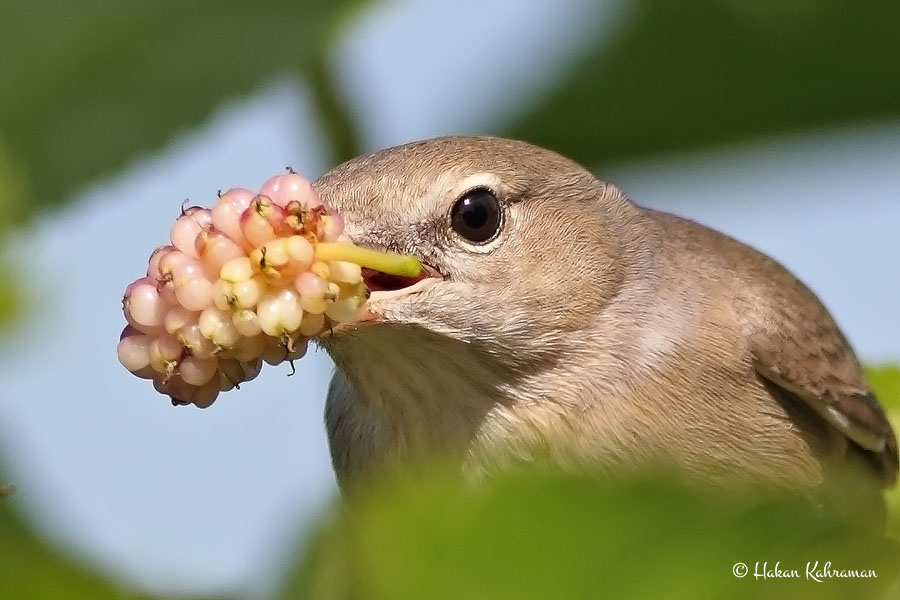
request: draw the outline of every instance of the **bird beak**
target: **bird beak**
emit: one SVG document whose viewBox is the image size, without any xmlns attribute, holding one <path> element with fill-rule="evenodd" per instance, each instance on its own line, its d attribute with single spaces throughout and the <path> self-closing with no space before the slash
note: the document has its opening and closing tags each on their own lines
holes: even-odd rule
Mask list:
<svg viewBox="0 0 900 600">
<path fill-rule="evenodd" d="M 363 279 L 371 293 L 368 303 L 369 308 L 382 306 L 393 301 L 408 299 L 410 296 L 424 292 L 430 289 L 436 284 L 443 280 L 443 276 L 435 269 L 429 265 L 423 264 L 421 274 L 416 277 L 404 277 L 389 275 L 368 269 L 363 269 Z"/>
<path fill-rule="evenodd" d="M 403 303 L 411 301 L 417 296 L 425 292 L 444 279 L 443 275 L 435 268 L 420 261 L 422 270 L 414 276 L 405 276 L 378 271 L 379 265 L 374 263 L 362 268 L 363 281 L 369 291 L 369 298 L 361 307 L 355 319 L 335 325 L 333 329 L 321 335 L 320 339 L 327 338 L 344 331 L 353 331 L 366 323 L 390 321 L 389 314 Z M 345 220 L 344 232 L 358 247 L 385 253 L 389 247 L 385 240 L 371 235 L 372 227 L 360 224 L 368 220 L 365 215 L 355 214 L 349 196 L 343 188 L 325 175 L 312 184 L 321 198 L 341 214 Z M 403 274 L 410 275 L 410 271 Z"/>
<path fill-rule="evenodd" d="M 363 280 L 370 292 L 367 302 L 361 306 L 356 318 L 350 321 L 337 324 L 329 330 L 322 333 L 318 339 L 326 339 L 338 334 L 357 330 L 367 324 L 392 321 L 387 315 L 401 304 L 412 300 L 417 296 L 426 292 L 445 279 L 435 268 L 423 263 L 421 273 L 415 277 L 406 277 L 387 274 L 363 267 Z"/>
<path fill-rule="evenodd" d="M 407 277 L 385 273 L 369 268 L 362 268 L 362 274 L 364 282 L 368 288 L 373 293 L 378 293 L 383 297 L 390 297 L 391 293 L 402 293 L 406 290 L 409 290 L 421 282 L 428 279 L 443 279 L 439 272 L 434 268 L 426 264 L 422 263 L 422 268 L 420 273 L 413 277 Z"/>
</svg>

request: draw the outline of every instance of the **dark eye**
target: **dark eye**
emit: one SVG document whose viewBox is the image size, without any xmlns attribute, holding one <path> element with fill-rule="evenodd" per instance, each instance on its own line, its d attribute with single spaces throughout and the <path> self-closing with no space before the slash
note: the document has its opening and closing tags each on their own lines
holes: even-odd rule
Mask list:
<svg viewBox="0 0 900 600">
<path fill-rule="evenodd" d="M 492 192 L 486 189 L 476 189 L 468 192 L 457 200 L 451 210 L 450 216 L 452 229 L 466 240 L 476 243 L 484 243 L 496 236 L 499 232 L 502 220 L 500 203 Z"/>
</svg>

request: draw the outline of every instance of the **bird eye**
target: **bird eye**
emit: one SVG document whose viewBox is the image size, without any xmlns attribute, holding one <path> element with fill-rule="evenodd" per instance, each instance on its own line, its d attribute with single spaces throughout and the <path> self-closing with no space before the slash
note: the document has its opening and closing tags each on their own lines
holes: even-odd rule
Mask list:
<svg viewBox="0 0 900 600">
<path fill-rule="evenodd" d="M 502 212 L 500 204 L 496 197 L 490 190 L 480 188 L 469 191 L 457 200 L 453 206 L 450 213 L 451 226 L 454 231 L 466 240 L 475 243 L 484 243 L 492 239 L 499 233 L 502 219 Z"/>
</svg>

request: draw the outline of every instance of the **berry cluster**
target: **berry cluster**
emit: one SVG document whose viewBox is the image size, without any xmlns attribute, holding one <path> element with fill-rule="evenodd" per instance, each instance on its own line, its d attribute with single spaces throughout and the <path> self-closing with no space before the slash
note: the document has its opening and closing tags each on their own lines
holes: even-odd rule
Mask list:
<svg viewBox="0 0 900 600">
<path fill-rule="evenodd" d="M 343 234 L 342 216 L 323 204 L 308 180 L 290 170 L 285 174 L 268 179 L 257 194 L 239 187 L 220 195 L 214 208 L 184 208 L 170 230 L 171 245 L 159 247 L 151 254 L 147 274 L 126 287 L 122 306 L 128 324 L 122 332 L 117 350 L 120 362 L 139 378 L 152 379 L 155 389 L 171 398 L 173 404 L 193 404 L 202 408 L 210 406 L 220 394 L 258 376 L 264 362 L 273 365 L 303 357 L 309 339 L 340 323 L 355 320 L 369 293 L 362 276 L 361 266 L 401 276 L 417 276 L 421 267 L 415 257 L 391 255 L 357 247 Z"/>
</svg>

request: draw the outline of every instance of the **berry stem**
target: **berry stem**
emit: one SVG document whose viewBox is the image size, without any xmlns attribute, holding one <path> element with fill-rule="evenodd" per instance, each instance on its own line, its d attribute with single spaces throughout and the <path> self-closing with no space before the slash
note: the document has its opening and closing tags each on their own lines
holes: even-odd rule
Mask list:
<svg viewBox="0 0 900 600">
<path fill-rule="evenodd" d="M 315 244 L 315 254 L 317 259 L 323 261 L 345 261 L 355 263 L 365 267 L 391 275 L 406 277 L 417 277 L 421 271 L 421 264 L 418 259 L 410 255 L 402 255 L 378 251 L 343 243 L 323 243 Z"/>
</svg>

